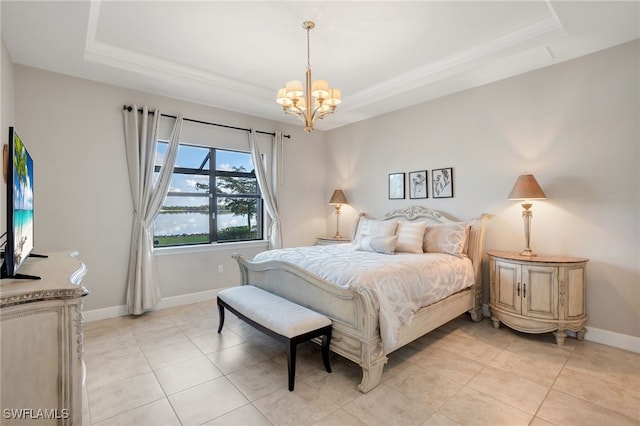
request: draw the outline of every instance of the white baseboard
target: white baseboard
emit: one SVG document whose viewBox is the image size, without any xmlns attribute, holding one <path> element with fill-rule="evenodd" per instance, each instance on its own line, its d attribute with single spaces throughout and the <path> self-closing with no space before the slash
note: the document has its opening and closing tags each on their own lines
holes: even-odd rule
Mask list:
<svg viewBox="0 0 640 426">
<path fill-rule="evenodd" d="M 640 353 L 640 338 L 633 336 L 610 331 L 588 326 L 586 326 L 587 331 L 585 335 L 585 340 L 603 344 L 638 353 Z"/>
<path fill-rule="evenodd" d="M 586 326 L 587 331 L 585 335 L 585 340 L 610 346 L 638 353 L 640 353 L 640 337 L 637 337 L 597 328 L 589 326 Z M 482 308 L 481 311 L 484 317 L 490 318 L 491 316 L 488 304 L 482 304 Z M 570 337 L 575 337 L 576 333 L 569 330 L 565 331 Z"/>
<path fill-rule="evenodd" d="M 217 294 L 221 289 L 216 289 L 206 291 L 163 298 L 156 308 L 153 310 L 158 310 L 200 302 L 217 298 Z M 86 322 L 90 322 L 124 316 L 128 315 L 127 305 L 119 305 L 111 307 L 85 311 L 83 311 L 84 321 Z"/>
<path fill-rule="evenodd" d="M 491 317 L 489 306 L 488 304 L 482 304 L 481 307 L 481 312 L 484 318 L 489 318 Z"/>
<path fill-rule="evenodd" d="M 126 305 L 119 305 L 110 307 L 92 310 L 83 310 L 83 314 L 84 322 L 90 322 L 113 318 L 122 316 L 126 316 L 128 314 Z"/>
<path fill-rule="evenodd" d="M 193 293 L 175 296 L 164 298 L 162 300 L 154 310 L 164 309 L 178 306 L 196 303 L 208 300 L 211 300 L 216 298 L 219 291 L 224 289 L 220 288 L 221 289 L 216 289 Z"/>
<path fill-rule="evenodd" d="M 640 353 L 640 338 L 593 327 L 587 326 L 586 340 L 634 352 Z M 215 289 L 206 291 L 163 298 L 155 310 L 168 308 L 200 302 L 213 299 L 221 289 Z M 126 305 L 120 305 L 111 307 L 87 311 L 83 312 L 84 322 L 89 322 L 129 315 L 128 314 Z M 483 304 L 481 311 L 484 317 L 490 318 L 490 312 L 487 304 Z M 568 334 L 575 337 L 575 332 L 567 331 Z"/>
</svg>

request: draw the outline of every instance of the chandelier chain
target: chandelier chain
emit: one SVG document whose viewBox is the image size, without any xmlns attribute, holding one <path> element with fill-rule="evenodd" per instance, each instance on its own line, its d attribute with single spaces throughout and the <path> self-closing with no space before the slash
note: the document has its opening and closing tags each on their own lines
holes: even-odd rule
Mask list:
<svg viewBox="0 0 640 426">
<path fill-rule="evenodd" d="M 307 27 L 307 69 L 310 69 L 310 29 L 311 28 Z"/>
</svg>

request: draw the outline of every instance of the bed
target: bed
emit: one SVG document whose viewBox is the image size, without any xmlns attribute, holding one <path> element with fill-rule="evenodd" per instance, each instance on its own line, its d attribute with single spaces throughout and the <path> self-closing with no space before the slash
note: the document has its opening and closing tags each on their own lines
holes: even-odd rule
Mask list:
<svg viewBox="0 0 640 426">
<path fill-rule="evenodd" d="M 240 268 L 242 285 L 252 284 L 325 315 L 333 321 L 333 335 L 330 350 L 357 363 L 362 369 L 362 380 L 357 388 L 365 394 L 379 384 L 388 354 L 468 311 L 473 321 L 481 321 L 482 257 L 487 214 L 465 222 L 454 221 L 437 211 L 418 206 L 405 209 L 392 211 L 380 218 L 370 218 L 361 214 L 354 228 L 352 244 L 318 246 L 273 250 L 258 254 L 253 260 L 248 260 L 237 254 L 233 255 Z M 334 263 L 339 258 L 346 264 L 357 265 L 397 261 L 410 264 L 410 272 L 400 272 L 399 265 L 385 266 L 394 282 L 400 285 L 418 273 L 416 259 L 431 259 L 439 265 L 446 264 L 455 271 L 448 275 L 438 271 L 439 281 L 445 282 L 451 293 L 434 301 L 426 296 L 416 305 L 404 309 L 395 294 L 388 297 L 381 294 L 381 286 L 390 279 L 382 279 L 382 268 L 373 271 L 367 267 L 368 273 L 363 276 L 357 274 L 344 276 L 343 269 Z M 394 233 L 425 224 L 427 231 L 424 235 L 446 228 L 464 229 L 464 244 L 456 255 L 437 253 L 413 254 L 409 253 L 381 254 L 379 246 L 372 250 L 366 246 L 368 240 L 374 240 L 367 234 L 379 232 L 378 225 L 391 226 L 397 223 Z M 391 312 L 399 315 L 399 321 L 386 321 Z M 390 233 L 383 241 L 394 238 Z M 391 309 L 389 299 L 396 304 Z M 375 237 L 376 244 L 382 239 Z M 372 261 L 367 260 L 369 255 L 373 257 Z"/>
</svg>

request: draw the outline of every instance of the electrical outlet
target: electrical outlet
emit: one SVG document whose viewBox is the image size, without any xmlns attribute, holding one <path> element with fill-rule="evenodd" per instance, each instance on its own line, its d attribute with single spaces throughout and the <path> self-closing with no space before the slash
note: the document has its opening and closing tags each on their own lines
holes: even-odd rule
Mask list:
<svg viewBox="0 0 640 426">
<path fill-rule="evenodd" d="M 218 267 L 218 273 L 222 273 L 224 272 L 224 268 L 222 264 L 219 264 Z"/>
</svg>

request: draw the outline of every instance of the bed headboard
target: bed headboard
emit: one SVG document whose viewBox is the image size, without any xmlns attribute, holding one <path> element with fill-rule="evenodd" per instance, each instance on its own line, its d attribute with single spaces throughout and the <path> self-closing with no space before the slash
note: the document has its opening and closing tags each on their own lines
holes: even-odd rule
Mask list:
<svg viewBox="0 0 640 426">
<path fill-rule="evenodd" d="M 474 269 L 475 280 L 477 289 L 476 297 L 480 298 L 480 293 L 482 285 L 482 263 L 484 251 L 484 242 L 486 223 L 489 217 L 487 214 L 482 214 L 480 217 L 466 221 L 471 227 L 469 237 L 468 251 L 467 254 L 472 262 Z M 392 220 L 416 222 L 441 223 L 451 223 L 460 222 L 447 217 L 441 212 L 420 206 L 412 206 L 407 208 L 390 211 L 383 216 L 375 219 L 380 220 Z M 360 213 L 353 228 L 352 238 L 354 241 L 358 234 L 358 230 L 361 218 L 368 216 L 364 213 Z M 481 301 L 478 299 L 478 305 Z"/>
</svg>

